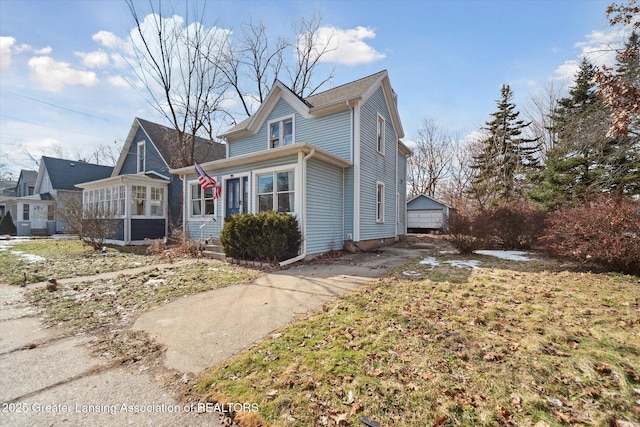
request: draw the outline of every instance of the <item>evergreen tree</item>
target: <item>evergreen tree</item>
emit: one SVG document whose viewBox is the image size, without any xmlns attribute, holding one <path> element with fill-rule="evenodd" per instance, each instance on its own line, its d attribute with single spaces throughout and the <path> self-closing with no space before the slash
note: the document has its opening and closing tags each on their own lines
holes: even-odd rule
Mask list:
<svg viewBox="0 0 640 427">
<path fill-rule="evenodd" d="M 630 133 L 624 136 L 610 136 L 611 118 L 610 110 L 603 101 L 594 80 L 596 69 L 591 63 L 583 59 L 568 97 L 562 99 L 552 117 L 552 130 L 556 135 L 558 143 L 545 155 L 545 168 L 532 179 L 538 185 L 527 195 L 547 209 L 555 209 L 570 205 L 579 200 L 592 197 L 600 193 L 635 194 L 640 193 L 640 143 L 637 135 Z M 619 75 L 629 74 L 629 79 L 638 78 L 640 68 L 635 57 L 628 62 L 620 62 L 617 68 Z M 638 41 L 637 36 L 632 36 L 629 43 Z"/>
<path fill-rule="evenodd" d="M 17 232 L 16 226 L 13 222 L 10 212 L 6 212 L 5 216 L 0 217 L 0 235 L 8 234 L 11 235 L 15 235 Z"/>
<path fill-rule="evenodd" d="M 481 143 L 478 154 L 474 155 L 472 164 L 473 176 L 470 192 L 473 197 L 480 202 L 480 207 L 484 208 L 486 204 L 496 204 L 502 202 L 511 202 L 522 198 L 523 188 L 525 178 L 531 170 L 536 170 L 539 164 L 535 154 L 540 150 L 536 143 L 537 139 L 530 139 L 522 136 L 522 132 L 529 124 L 518 118 L 519 114 L 513 101 L 513 92 L 508 84 L 504 84 L 501 89 L 501 99 L 497 101 L 498 111 L 491 114 L 494 119 L 486 123 L 487 136 Z"/>
</svg>

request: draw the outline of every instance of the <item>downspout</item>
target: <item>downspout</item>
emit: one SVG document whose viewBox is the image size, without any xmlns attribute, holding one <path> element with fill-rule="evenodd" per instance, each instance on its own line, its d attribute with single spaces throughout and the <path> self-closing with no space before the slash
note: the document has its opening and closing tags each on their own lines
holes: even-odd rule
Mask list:
<svg viewBox="0 0 640 427">
<path fill-rule="evenodd" d="M 179 175 L 182 182 L 183 190 L 182 198 L 183 200 L 182 212 L 183 220 L 183 231 L 182 229 L 183 242 L 187 242 L 187 233 L 188 225 L 187 223 L 188 219 L 188 215 L 186 215 L 186 210 L 188 205 L 187 194 L 187 184 L 186 175 Z"/>
<path fill-rule="evenodd" d="M 307 178 L 307 164 L 308 160 L 312 158 L 316 153 L 315 149 L 312 149 L 309 154 L 305 156 L 302 160 L 302 180 L 303 182 L 301 186 L 302 210 L 302 221 L 303 249 L 301 254 L 293 258 L 288 259 L 283 261 L 279 263 L 280 266 L 284 266 L 300 261 L 306 257 L 306 230 L 307 226 L 306 217 L 306 194 Z"/>
</svg>

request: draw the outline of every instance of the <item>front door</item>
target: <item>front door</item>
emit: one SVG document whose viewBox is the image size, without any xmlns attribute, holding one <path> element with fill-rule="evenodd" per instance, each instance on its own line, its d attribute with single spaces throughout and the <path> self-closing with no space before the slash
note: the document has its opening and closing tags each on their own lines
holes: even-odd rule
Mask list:
<svg viewBox="0 0 640 427">
<path fill-rule="evenodd" d="M 226 192 L 225 197 L 226 201 L 225 218 L 235 214 L 244 213 L 248 213 L 248 177 L 238 177 L 240 178 L 226 179 Z"/>
</svg>

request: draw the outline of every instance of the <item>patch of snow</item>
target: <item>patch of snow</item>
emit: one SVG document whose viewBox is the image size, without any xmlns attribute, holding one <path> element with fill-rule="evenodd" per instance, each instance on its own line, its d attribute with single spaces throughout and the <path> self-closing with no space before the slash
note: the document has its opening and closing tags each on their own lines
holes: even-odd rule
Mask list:
<svg viewBox="0 0 640 427">
<path fill-rule="evenodd" d="M 460 268 L 477 268 L 481 263 L 481 261 L 477 260 L 451 260 L 445 262 L 448 263 L 453 267 Z"/>
<path fill-rule="evenodd" d="M 46 258 L 36 255 L 30 254 L 26 254 L 21 251 L 18 251 L 12 250 L 11 253 L 19 256 L 23 258 L 27 261 L 30 262 L 44 262 Z"/>
<path fill-rule="evenodd" d="M 151 285 L 156 284 L 160 284 L 165 282 L 165 279 L 150 279 L 144 284 L 149 284 Z"/>
<path fill-rule="evenodd" d="M 402 274 L 406 276 L 413 277 L 421 276 L 421 273 L 414 271 L 404 271 Z"/>
<path fill-rule="evenodd" d="M 429 265 L 432 267 L 436 267 L 440 265 L 440 263 L 433 257 L 428 257 L 419 262 L 419 264 L 424 265 Z"/>
<path fill-rule="evenodd" d="M 439 254 L 445 255 L 454 254 L 458 254 L 458 251 L 454 250 L 443 250 L 438 252 L 440 253 Z"/>
<path fill-rule="evenodd" d="M 491 256 L 506 260 L 517 261 L 530 261 L 534 259 L 525 256 L 528 252 L 518 251 L 514 251 L 492 250 L 479 250 L 474 252 L 477 254 Z"/>
</svg>

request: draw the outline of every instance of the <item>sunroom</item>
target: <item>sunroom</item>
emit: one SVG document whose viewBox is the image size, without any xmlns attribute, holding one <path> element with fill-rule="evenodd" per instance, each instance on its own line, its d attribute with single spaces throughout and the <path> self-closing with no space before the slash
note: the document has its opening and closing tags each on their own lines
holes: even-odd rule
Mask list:
<svg viewBox="0 0 640 427">
<path fill-rule="evenodd" d="M 151 240 L 165 238 L 168 233 L 168 190 L 170 179 L 159 174 L 151 172 L 146 174 L 122 175 L 76 185 L 83 190 L 83 214 L 85 218 L 96 217 L 115 222 L 114 233 L 106 242 L 121 245 L 149 244 Z"/>
</svg>

